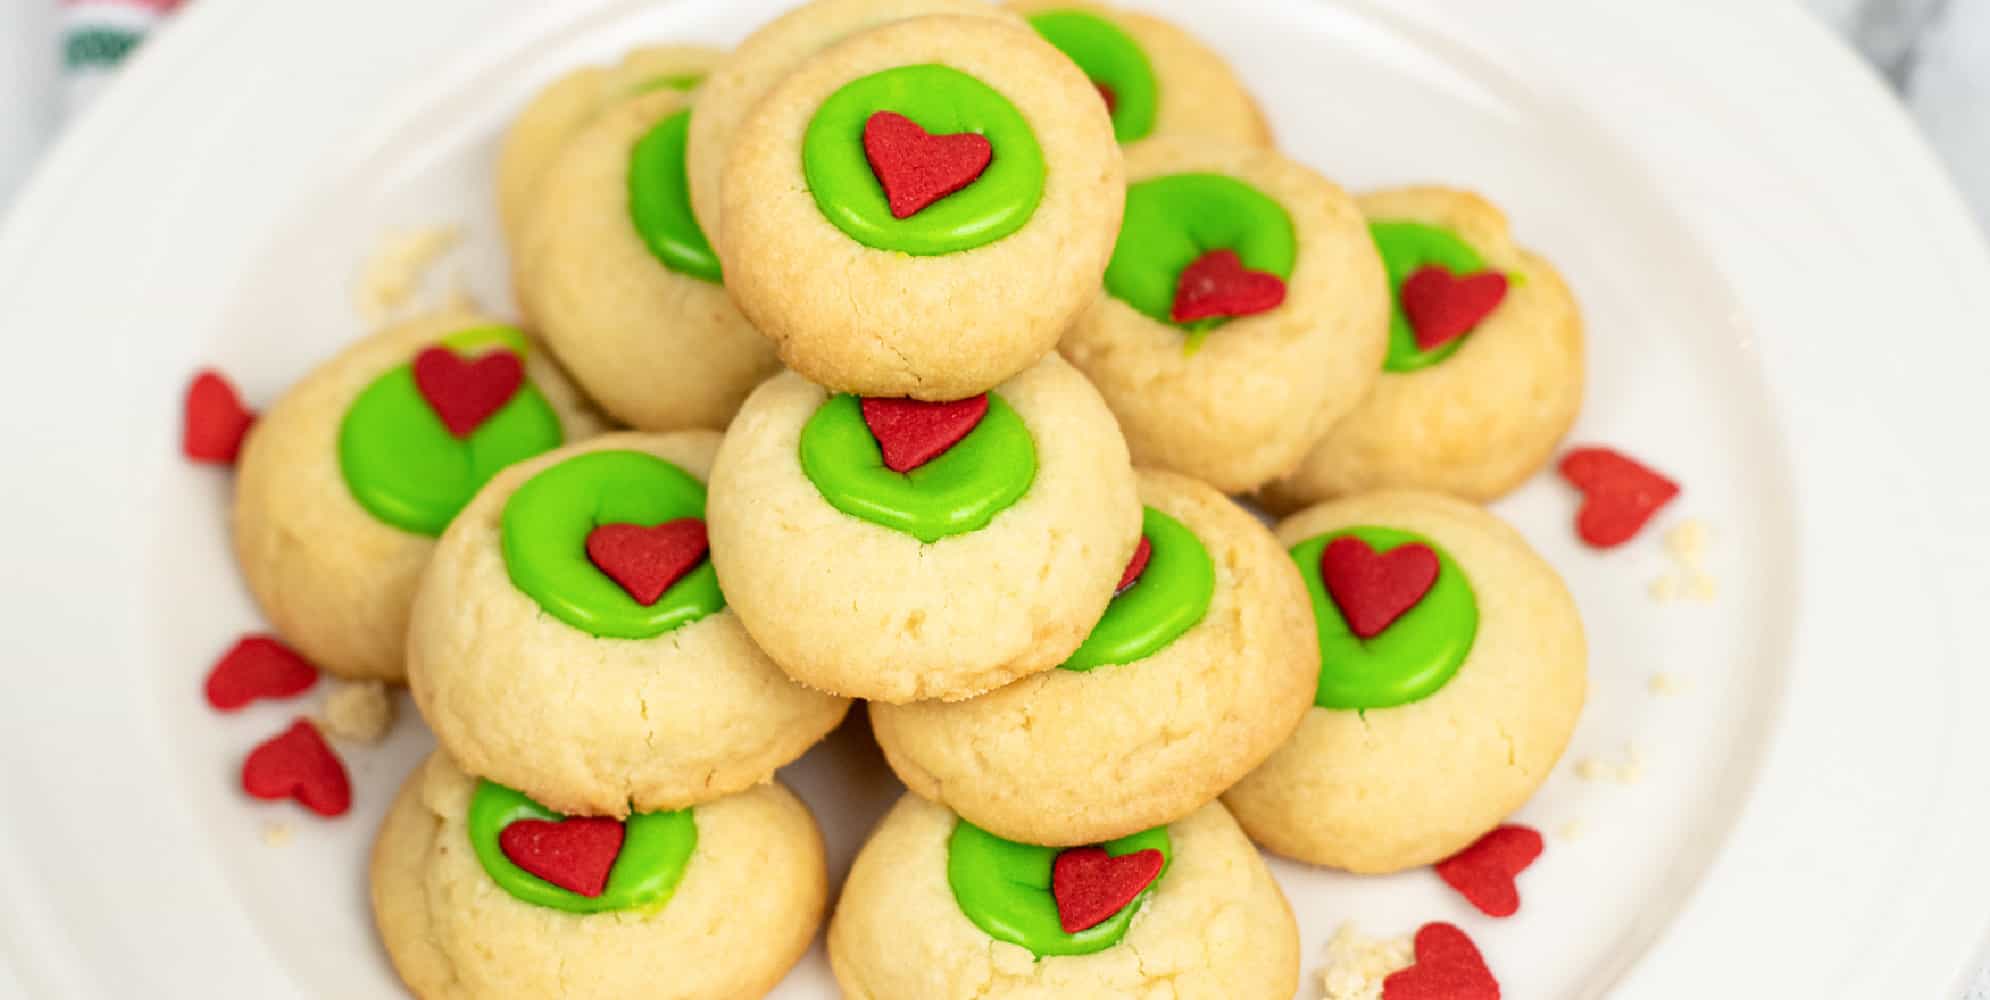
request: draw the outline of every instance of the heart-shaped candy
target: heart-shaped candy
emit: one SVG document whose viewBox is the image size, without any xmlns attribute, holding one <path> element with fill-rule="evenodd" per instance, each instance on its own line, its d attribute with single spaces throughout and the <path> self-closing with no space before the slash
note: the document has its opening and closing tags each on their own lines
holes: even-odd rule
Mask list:
<svg viewBox="0 0 1990 1000">
<path fill-rule="evenodd" d="M 330 818 L 341 815 L 351 807 L 351 788 L 344 766 L 309 720 L 299 718 L 289 729 L 254 748 L 245 760 L 241 772 L 242 787 L 247 794 L 262 799 L 293 798 L 311 811 Z"/>
<path fill-rule="evenodd" d="M 254 419 L 254 414 L 245 408 L 236 389 L 225 377 L 213 370 L 199 372 L 189 385 L 184 403 L 182 446 L 184 455 L 192 461 L 214 464 L 232 464 L 237 458 L 241 444 Z"/>
<path fill-rule="evenodd" d="M 212 707 L 222 711 L 238 709 L 260 698 L 278 699 L 292 697 L 311 688 L 318 678 L 318 670 L 296 652 L 272 635 L 250 635 L 242 638 L 213 666 L 205 682 L 205 696 Z"/>
<path fill-rule="evenodd" d="M 1116 90 L 1109 85 L 1095 81 L 1094 84 L 1107 108 L 1109 114 L 1116 114 L 1118 101 Z"/>
<path fill-rule="evenodd" d="M 1323 583 L 1356 637 L 1367 640 L 1381 633 L 1424 598 L 1435 583 L 1441 566 L 1433 549 L 1422 543 L 1404 544 L 1379 555 L 1365 540 L 1345 535 L 1330 542 L 1321 553 L 1320 568 Z"/>
<path fill-rule="evenodd" d="M 504 855 L 523 870 L 554 885 L 591 899 L 601 896 L 625 838 L 624 822 L 608 817 L 571 817 L 557 821 L 530 819 L 516 820 L 499 831 L 499 846 Z"/>
<path fill-rule="evenodd" d="M 1542 852 L 1544 843 L 1539 831 L 1521 825 L 1502 825 L 1489 832 L 1468 847 L 1434 866 L 1438 875 L 1484 914 L 1495 917 L 1510 917 L 1519 909 L 1520 899 L 1515 882 L 1516 876 L 1528 868 Z"/>
<path fill-rule="evenodd" d="M 1588 447 L 1571 450 L 1559 465 L 1560 474 L 1585 495 L 1577 520 L 1577 531 L 1582 540 L 1595 548 L 1612 548 L 1633 538 L 1656 512 L 1678 495 L 1681 488 L 1672 480 L 1610 448 Z"/>
<path fill-rule="evenodd" d="M 706 557 L 709 548 L 705 521 L 697 518 L 683 518 L 652 526 L 623 523 L 597 525 L 587 536 L 585 546 L 590 561 L 605 574 L 616 581 L 636 601 L 646 607 L 654 605 L 669 588 Z"/>
<path fill-rule="evenodd" d="M 473 361 L 467 361 L 448 348 L 436 346 L 425 349 L 415 357 L 412 368 L 417 389 L 454 437 L 466 438 L 514 397 L 524 383 L 523 360 L 514 352 L 502 349 L 490 351 Z"/>
<path fill-rule="evenodd" d="M 1124 593 L 1136 584 L 1151 560 L 1152 544 L 1144 534 L 1139 540 L 1135 551 L 1124 570 L 1122 577 L 1115 590 L 1115 597 Z"/>
<path fill-rule="evenodd" d="M 863 138 L 865 154 L 886 195 L 892 215 L 898 219 L 909 218 L 939 200 L 966 187 L 980 177 L 992 161 L 992 145 L 985 136 L 973 133 L 934 135 L 902 114 L 879 110 L 866 121 Z"/>
<path fill-rule="evenodd" d="M 1398 294 L 1419 350 L 1429 351 L 1471 331 L 1498 307 L 1508 292 L 1508 279 L 1503 272 L 1485 271 L 1458 277 L 1442 266 L 1430 265 L 1418 269 L 1405 280 Z"/>
<path fill-rule="evenodd" d="M 1091 846 L 1068 849 L 1059 853 L 1053 863 L 1052 892 L 1059 914 L 1060 925 L 1066 933 L 1076 933 L 1101 923 L 1129 904 L 1158 877 L 1166 861 L 1161 851 L 1150 848 L 1115 857 L 1101 847 Z"/>
<path fill-rule="evenodd" d="M 1265 312 L 1277 308 L 1285 299 L 1287 290 L 1285 281 L 1272 273 L 1246 269 L 1238 253 L 1230 248 L 1207 251 L 1182 271 L 1170 315 L 1175 323 L 1189 323 L 1212 318 L 1237 318 Z"/>
<path fill-rule="evenodd" d="M 1383 982 L 1382 1000 L 1500 1000 L 1500 988 L 1478 949 L 1465 932 L 1451 924 L 1438 922 L 1424 925 L 1414 936 L 1415 964 L 1389 975 Z"/>
<path fill-rule="evenodd" d="M 861 402 L 861 412 L 865 423 L 879 444 L 886 467 L 898 473 L 910 472 L 944 453 L 975 429 L 989 410 L 988 397 L 984 394 L 966 399 L 948 402 L 928 402 L 910 399 L 865 398 Z"/>
</svg>

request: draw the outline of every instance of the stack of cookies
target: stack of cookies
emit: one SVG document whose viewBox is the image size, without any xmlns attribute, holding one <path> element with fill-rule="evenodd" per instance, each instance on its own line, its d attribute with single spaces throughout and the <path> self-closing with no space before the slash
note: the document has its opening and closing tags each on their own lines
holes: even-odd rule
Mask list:
<svg viewBox="0 0 1990 1000">
<path fill-rule="evenodd" d="M 1252 842 L 1301 861 L 1371 874 L 1430 864 L 1467 847 L 1526 801 L 1562 753 L 1585 696 L 1584 634 L 1567 589 L 1518 534 L 1481 509 L 1545 464 L 1582 398 L 1582 331 L 1574 299 L 1548 263 L 1514 246 L 1499 211 L 1471 194 L 1432 187 L 1355 197 L 1277 150 L 1257 105 L 1217 55 L 1158 19 L 1067 0 L 818 0 L 766 26 L 731 53 L 663 46 L 560 79 L 524 110 L 497 167 L 500 209 L 527 333 L 479 315 L 444 313 L 371 338 L 312 375 L 260 422 L 243 461 L 236 538 L 253 589 L 284 635 L 332 671 L 407 682 L 441 747 L 408 781 L 379 835 L 372 876 L 376 917 L 398 972 L 420 997 L 732 997 L 764 994 L 814 939 L 828 899 L 821 839 L 806 808 L 773 779 L 863 700 L 883 756 L 909 789 L 857 857 L 828 928 L 829 959 L 846 995 L 882 1000 L 982 997 L 1291 997 L 1301 951 L 1291 911 Z M 1273 530 L 1233 495 L 1291 515 Z"/>
</svg>

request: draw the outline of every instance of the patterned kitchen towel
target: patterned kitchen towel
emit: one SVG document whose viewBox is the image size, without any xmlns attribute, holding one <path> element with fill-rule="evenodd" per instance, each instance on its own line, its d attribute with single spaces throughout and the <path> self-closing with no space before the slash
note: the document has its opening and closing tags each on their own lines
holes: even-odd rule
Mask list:
<svg viewBox="0 0 1990 1000">
<path fill-rule="evenodd" d="M 116 67 L 154 30 L 186 0 L 62 0 L 61 38 L 63 75 L 61 99 L 65 113 L 72 115 L 93 99 Z"/>
</svg>

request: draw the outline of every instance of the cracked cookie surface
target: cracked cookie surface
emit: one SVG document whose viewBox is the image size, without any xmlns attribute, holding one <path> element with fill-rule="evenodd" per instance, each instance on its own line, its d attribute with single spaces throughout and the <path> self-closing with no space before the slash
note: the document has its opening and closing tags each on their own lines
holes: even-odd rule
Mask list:
<svg viewBox="0 0 1990 1000">
<path fill-rule="evenodd" d="M 1459 851 L 1520 807 L 1546 779 L 1565 749 L 1586 696 L 1586 645 L 1579 613 L 1562 579 L 1513 528 L 1475 506 L 1437 494 L 1384 491 L 1315 506 L 1280 523 L 1276 535 L 1289 548 L 1348 528 L 1380 526 L 1421 535 L 1449 556 L 1469 579 L 1477 604 L 1477 629 L 1462 663 L 1440 689 L 1412 703 L 1360 711 L 1310 707 L 1291 740 L 1223 797 L 1242 825 L 1265 848 L 1297 860 L 1363 873 L 1383 873 L 1429 864 Z"/>
<path fill-rule="evenodd" d="M 1292 913 L 1263 860 L 1220 804 L 1212 803 L 1168 827 L 1173 849 L 1169 866 L 1135 914 L 1119 944 L 1089 955 L 1036 958 L 1028 949 L 989 937 L 962 912 L 948 881 L 948 843 L 957 819 L 948 810 L 908 794 L 879 825 L 853 865 L 829 929 L 830 966 L 846 996 L 871 1000 L 1054 1000 L 1065 997 L 1198 1000 L 1288 1000 L 1298 987 L 1298 938 Z"/>
<path fill-rule="evenodd" d="M 959 812 L 974 824 L 1012 841 L 1065 846 L 1111 840 L 1180 818 L 1208 802 L 1275 751 L 1312 703 L 1320 659 L 1306 589 L 1281 545 L 1252 515 L 1206 485 L 1171 473 L 1139 470 L 1141 501 L 1184 526 L 1207 554 L 1214 574 L 1206 609 L 1199 620 L 1150 656 L 1078 670 L 1052 669 L 969 701 L 870 706 L 869 717 L 885 756 L 908 787 Z M 1133 596 L 1172 554 L 1157 547 L 1154 561 L 1118 602 Z"/>
<path fill-rule="evenodd" d="M 657 456 L 700 482 L 707 477 L 719 435 L 700 431 L 657 435 L 613 434 L 518 465 L 491 481 L 445 534 L 418 596 L 409 638 L 410 687 L 440 744 L 463 766 L 561 812 L 612 815 L 683 808 L 759 785 L 837 726 L 849 702 L 794 684 L 761 652 L 729 609 L 723 608 L 646 639 L 602 638 L 552 615 L 514 581 L 503 545 L 506 502 L 534 476 L 579 456 L 618 451 Z"/>
<path fill-rule="evenodd" d="M 668 903 L 653 911 L 579 915 L 519 901 L 492 882 L 472 850 L 465 823 L 476 781 L 439 753 L 415 768 L 391 806 L 373 847 L 370 883 L 374 920 L 397 972 L 414 995 L 425 1000 L 500 1000 L 519 997 L 618 998 L 641 996 L 685 1000 L 719 1000 L 762 995 L 782 978 L 808 947 L 822 918 L 828 890 L 821 834 L 804 804 L 777 782 L 694 808 L 698 843 Z"/>
</svg>

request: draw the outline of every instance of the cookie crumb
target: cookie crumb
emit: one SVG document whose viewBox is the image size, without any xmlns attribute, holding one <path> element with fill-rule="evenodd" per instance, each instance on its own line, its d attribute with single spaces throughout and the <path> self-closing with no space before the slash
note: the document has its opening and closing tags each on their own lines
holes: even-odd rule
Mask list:
<svg viewBox="0 0 1990 1000">
<path fill-rule="evenodd" d="M 1673 696 L 1687 693 L 1692 687 L 1690 680 L 1667 672 L 1659 672 L 1652 675 L 1648 681 L 1647 686 L 1649 693 L 1659 696 Z"/>
<path fill-rule="evenodd" d="M 1380 1000 L 1386 976 L 1410 966 L 1415 961 L 1413 939 L 1407 935 L 1385 938 L 1371 938 L 1362 933 L 1356 924 L 1348 922 L 1341 925 L 1327 944 L 1327 958 L 1321 970 L 1322 1000 Z"/>
<path fill-rule="evenodd" d="M 280 848 L 286 846 L 291 842 L 293 835 L 293 830 L 288 824 L 280 823 L 270 823 L 263 828 L 262 839 L 265 845 L 274 848 Z"/>
<path fill-rule="evenodd" d="M 378 681 L 340 683 L 332 691 L 326 701 L 320 727 L 326 734 L 344 741 L 370 745 L 379 743 L 392 727 L 395 717 L 395 706 L 383 683 Z"/>
<path fill-rule="evenodd" d="M 1673 575 L 1665 575 L 1652 580 L 1649 586 L 1650 597 L 1657 603 L 1670 603 L 1679 599 L 1680 595 L 1680 588 L 1679 581 Z"/>
<path fill-rule="evenodd" d="M 1643 761 L 1635 747 L 1626 747 L 1623 759 L 1614 761 L 1597 757 L 1585 758 L 1578 762 L 1575 769 L 1577 777 L 1586 781 L 1599 781 L 1625 785 L 1639 784 L 1643 776 Z"/>
<path fill-rule="evenodd" d="M 378 326 L 390 321 L 415 299 L 435 263 L 462 242 L 462 229 L 453 225 L 440 225 L 388 234 L 365 265 L 357 290 L 356 304 L 361 316 L 369 325 Z"/>
<path fill-rule="evenodd" d="M 1717 596 L 1718 587 L 1714 578 L 1703 571 L 1696 571 L 1689 578 L 1686 593 L 1691 599 L 1704 603 L 1711 603 Z"/>
<path fill-rule="evenodd" d="M 1573 819 L 1563 823 L 1557 828 L 1556 833 L 1557 838 L 1564 841 L 1572 842 L 1582 839 L 1587 833 L 1587 823 L 1580 819 Z"/>
<path fill-rule="evenodd" d="M 1710 603 L 1719 595 L 1717 581 L 1705 568 L 1704 561 L 1713 536 L 1711 530 L 1701 518 L 1689 518 L 1672 527 L 1663 535 L 1663 547 L 1673 563 L 1671 570 L 1650 582 L 1649 595 L 1656 603 L 1667 603 L 1682 600 Z"/>
<path fill-rule="evenodd" d="M 1665 549 L 1682 564 L 1697 565 L 1703 560 L 1711 535 L 1704 521 L 1698 518 L 1689 518 L 1679 523 L 1665 533 L 1663 540 Z"/>
</svg>

